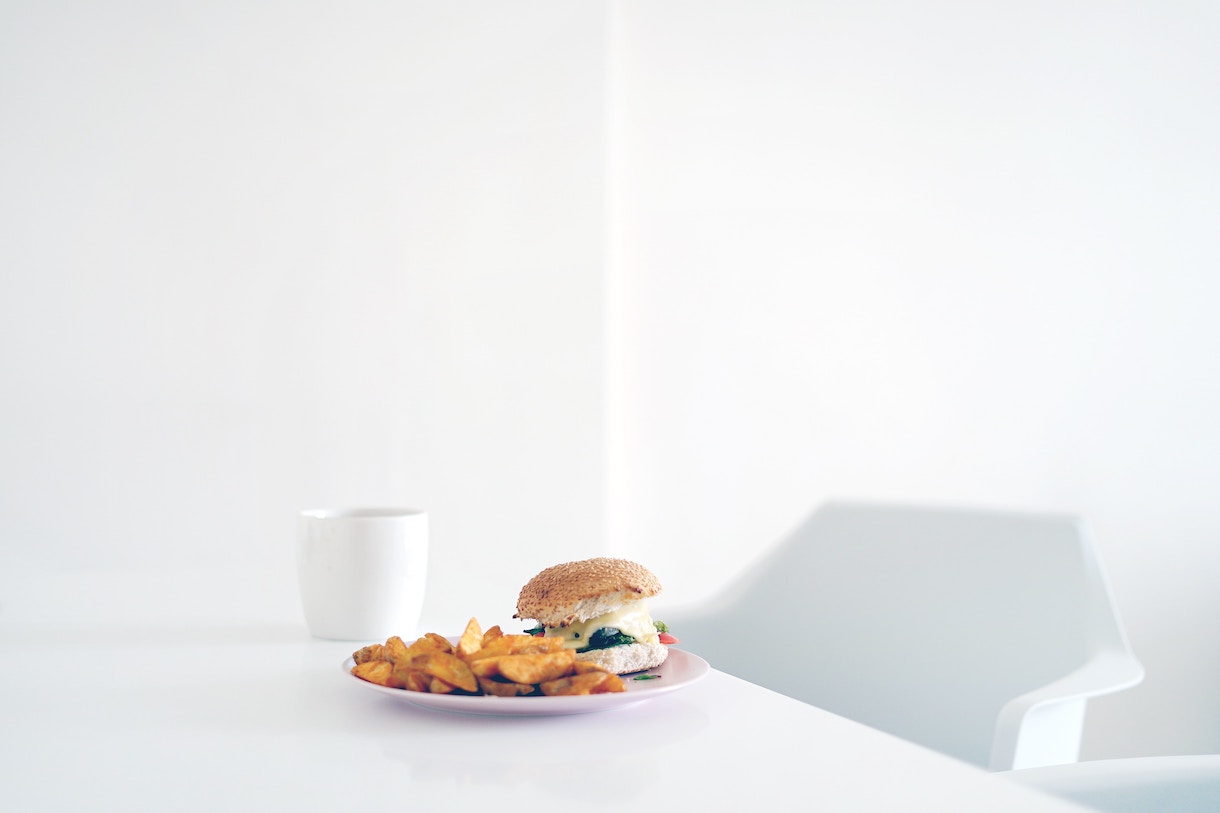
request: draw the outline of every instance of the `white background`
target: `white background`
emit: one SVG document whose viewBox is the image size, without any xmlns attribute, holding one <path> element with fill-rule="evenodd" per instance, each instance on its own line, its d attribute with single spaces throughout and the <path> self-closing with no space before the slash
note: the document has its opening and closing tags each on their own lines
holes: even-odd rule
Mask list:
<svg viewBox="0 0 1220 813">
<path fill-rule="evenodd" d="M 516 3 L 4 3 L 0 15 L 0 567 L 163 572 L 172 567 L 228 568 L 281 604 L 295 601 L 291 551 L 297 510 L 321 505 L 404 504 L 428 509 L 433 523 L 428 623 L 508 622 L 520 583 L 549 563 L 610 551 L 645 561 L 680 603 L 706 598 L 829 496 L 853 496 L 1075 511 L 1091 520 L 1135 649 L 1149 671 L 1142 687 L 1091 703 L 1085 757 L 1220 751 L 1219 416 L 1216 223 L 1220 212 L 1220 9 L 1209 3 L 520 2 Z"/>
</svg>

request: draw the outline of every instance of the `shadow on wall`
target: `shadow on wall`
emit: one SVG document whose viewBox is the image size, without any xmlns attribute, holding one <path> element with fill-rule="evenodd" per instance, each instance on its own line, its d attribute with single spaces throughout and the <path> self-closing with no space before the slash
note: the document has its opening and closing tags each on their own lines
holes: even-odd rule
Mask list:
<svg viewBox="0 0 1220 813">
<path fill-rule="evenodd" d="M 697 607 L 666 612 L 666 620 L 685 648 L 702 656 L 718 669 L 994 771 L 1070 762 L 1078 758 L 1086 698 L 1138 685 L 1144 672 L 1129 647 L 1085 523 L 1075 516 L 856 502 L 827 502 L 721 595 Z"/>
</svg>

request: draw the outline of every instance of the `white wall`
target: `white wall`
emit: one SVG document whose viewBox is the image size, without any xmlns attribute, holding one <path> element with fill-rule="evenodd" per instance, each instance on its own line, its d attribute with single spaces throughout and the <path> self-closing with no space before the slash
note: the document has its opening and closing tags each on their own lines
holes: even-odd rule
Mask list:
<svg viewBox="0 0 1220 813">
<path fill-rule="evenodd" d="M 670 597 L 710 593 L 830 496 L 851 496 L 1074 511 L 1091 519 L 1133 642 L 1149 673 L 1142 688 L 1092 703 L 1084 748 L 1086 757 L 1220 750 L 1220 516 L 1215 509 L 1220 475 L 1220 386 L 1214 354 L 1220 342 L 1217 218 L 1220 213 L 1220 6 L 1203 3 L 765 2 L 624 3 L 619 12 L 615 189 L 615 400 L 614 540 L 667 576 Z"/>
<path fill-rule="evenodd" d="M 540 566 L 574 551 L 602 549 L 603 316 L 604 8 L 570 3 L 256 2 L 237 3 L 5 3 L 0 9 L 0 218 L 2 423 L 0 427 L 0 566 L 37 563 L 86 568 L 222 565 L 270 569 L 282 580 L 269 586 L 295 602 L 292 549 L 296 511 L 316 505 L 407 504 L 432 512 L 434 589 L 427 612 L 436 617 L 511 617 L 516 586 Z"/>
<path fill-rule="evenodd" d="M 676 602 L 709 594 L 830 495 L 931 499 L 1079 511 L 1092 519 L 1134 642 L 1150 673 L 1141 689 L 1092 704 L 1086 756 L 1220 750 L 1220 600 L 1213 596 L 1220 522 L 1210 509 L 1220 457 L 1214 365 L 1217 184 L 1217 15 L 1209 3 L 857 4 L 750 2 L 285 3 L 122 3 L 5 2 L 0 15 L 0 567 L 50 566 L 86 570 L 184 565 L 268 570 L 269 601 L 294 602 L 291 550 L 295 511 L 314 504 L 407 503 L 430 509 L 434 544 L 429 624 L 508 618 L 517 586 L 542 564 L 610 549 L 647 560 Z"/>
</svg>

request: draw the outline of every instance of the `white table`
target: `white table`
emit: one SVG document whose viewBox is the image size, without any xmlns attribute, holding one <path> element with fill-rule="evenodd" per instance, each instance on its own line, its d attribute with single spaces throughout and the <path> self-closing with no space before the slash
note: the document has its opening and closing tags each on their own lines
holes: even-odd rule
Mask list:
<svg viewBox="0 0 1220 813">
<path fill-rule="evenodd" d="M 999 780 L 993 775 L 714 670 L 703 681 L 651 701 L 602 713 L 540 718 L 459 715 L 416 708 L 355 687 L 338 666 L 355 646 L 309 638 L 286 585 L 217 573 L 0 573 L 0 807 L 14 811 L 77 810 L 269 811 L 356 810 L 665 810 L 780 809 L 846 811 L 1039 811 L 1067 813 L 1081 808 Z"/>
</svg>

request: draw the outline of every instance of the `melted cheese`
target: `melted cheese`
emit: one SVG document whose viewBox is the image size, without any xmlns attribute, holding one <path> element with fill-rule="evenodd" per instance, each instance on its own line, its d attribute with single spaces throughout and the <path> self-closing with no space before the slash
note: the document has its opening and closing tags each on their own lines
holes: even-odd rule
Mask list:
<svg viewBox="0 0 1220 813">
<path fill-rule="evenodd" d="M 584 622 L 575 622 L 565 627 L 549 628 L 545 631 L 546 637 L 563 637 L 565 649 L 580 649 L 587 646 L 590 636 L 600 629 L 610 627 L 615 628 L 641 642 L 656 642 L 660 639 L 644 601 L 633 601 L 612 612 Z"/>
</svg>

